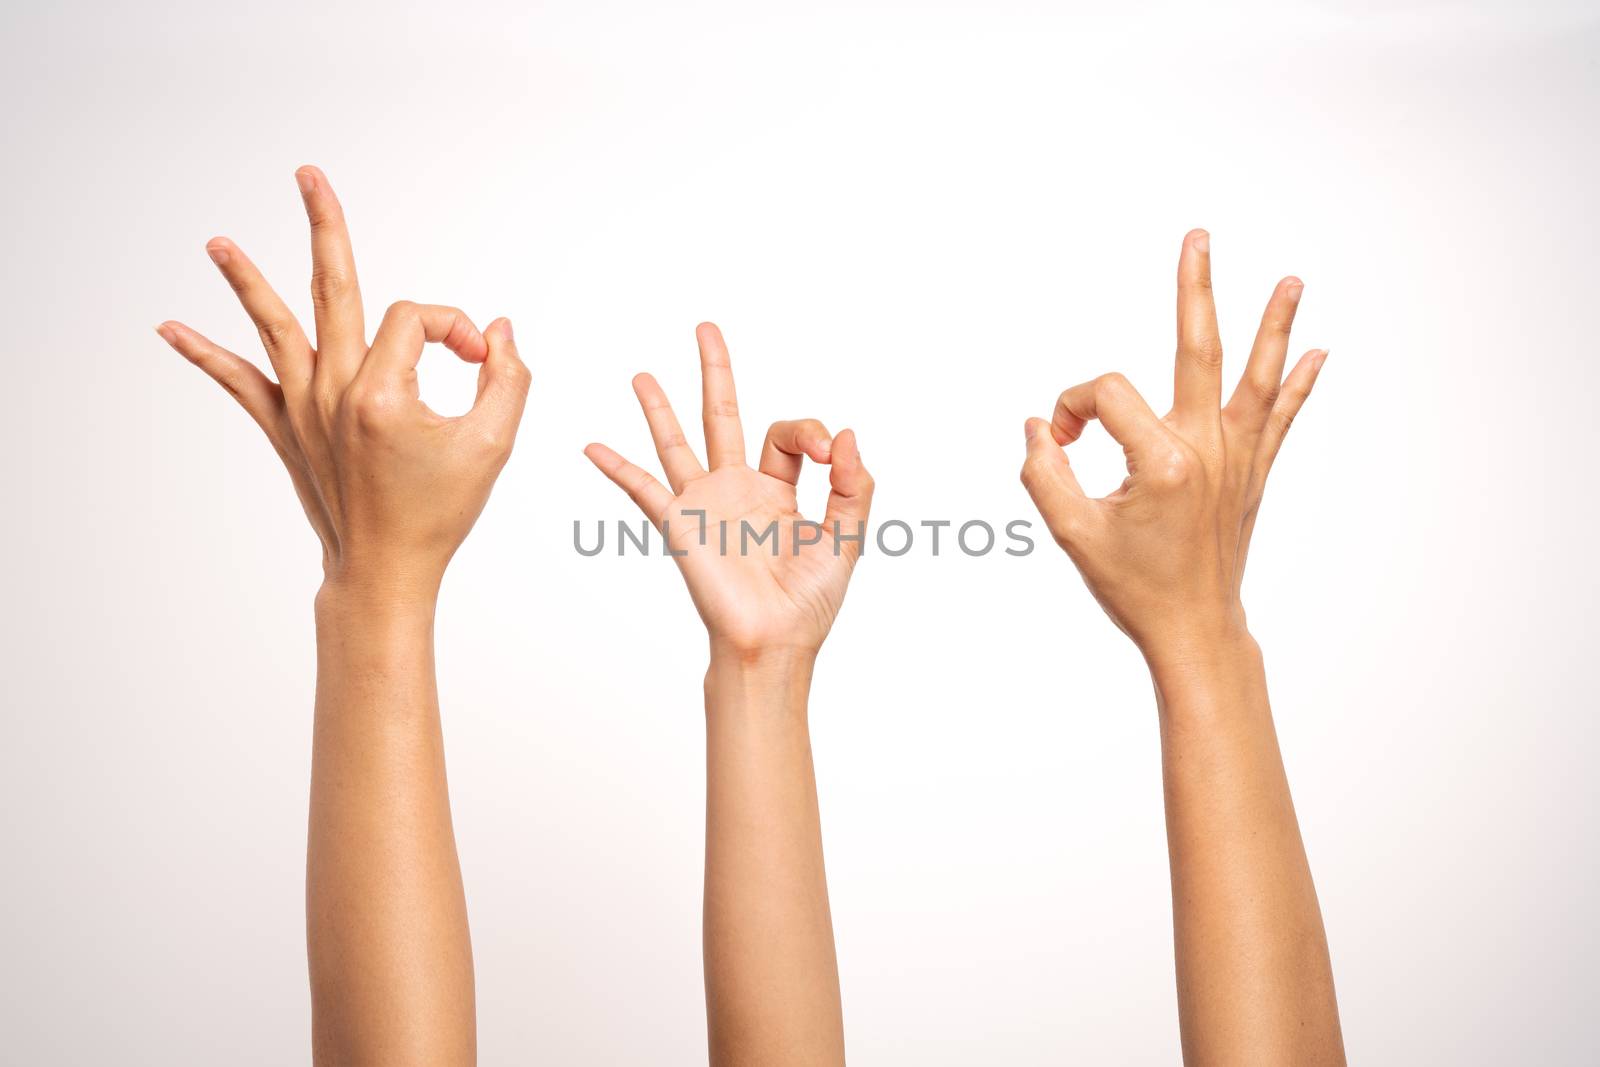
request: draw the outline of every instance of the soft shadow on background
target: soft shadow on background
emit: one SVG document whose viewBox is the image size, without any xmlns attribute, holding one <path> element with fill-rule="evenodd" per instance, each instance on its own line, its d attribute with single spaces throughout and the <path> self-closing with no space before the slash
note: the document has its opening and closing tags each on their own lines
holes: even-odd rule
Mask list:
<svg viewBox="0 0 1600 1067">
<path fill-rule="evenodd" d="M 255 357 L 254 333 L 202 251 L 207 237 L 232 235 L 303 312 L 309 253 L 291 171 L 317 162 L 345 197 L 372 324 L 394 298 L 459 303 L 481 323 L 510 314 L 536 381 L 515 457 L 445 583 L 438 664 L 455 812 L 474 933 L 484 1063 L 695 1063 L 705 1057 L 699 939 L 704 635 L 668 561 L 576 555 L 571 522 L 632 517 L 631 507 L 580 455 L 593 438 L 650 457 L 628 377 L 651 368 L 688 414 L 697 406 L 693 324 L 715 318 L 730 338 L 751 440 L 770 419 L 814 416 L 856 430 L 879 485 L 877 519 L 1032 518 L 1018 480 L 1025 416 L 1046 415 L 1061 388 L 1116 367 L 1162 408 L 1169 399 L 1174 265 L 1184 231 L 1210 228 L 1224 335 L 1236 374 L 1272 283 L 1291 272 L 1308 282 L 1295 349 L 1330 347 L 1329 363 L 1273 474 L 1245 596 L 1266 656 L 1283 747 L 1325 913 L 1353 1063 L 1581 1063 L 1593 1050 L 1596 808 L 1594 299 L 1600 23 L 1589 5 L 1556 3 L 1179 5 L 558 3 L 466 4 L 38 5 L 5 9 L 6 370 L 4 574 L 0 968 L 7 1050 L 19 1063 L 284 1064 L 308 1059 L 302 895 L 318 552 L 275 457 L 249 419 L 150 330 L 174 316 Z M 1155 716 L 1142 666 L 1038 528 L 1032 557 L 867 556 L 818 670 L 813 727 L 851 1058 L 862 1064 L 1173 1063 L 1178 1055 Z M 444 410 L 470 402 L 472 375 L 441 351 L 425 357 L 424 396 Z M 1074 455 L 1090 488 L 1114 487 L 1118 454 L 1096 430 Z"/>
</svg>

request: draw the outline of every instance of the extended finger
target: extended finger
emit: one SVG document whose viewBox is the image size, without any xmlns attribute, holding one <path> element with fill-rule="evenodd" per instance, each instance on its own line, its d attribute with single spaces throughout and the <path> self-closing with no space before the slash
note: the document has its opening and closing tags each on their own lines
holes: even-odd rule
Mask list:
<svg viewBox="0 0 1600 1067">
<path fill-rule="evenodd" d="M 1185 418 L 1216 421 L 1220 404 L 1222 352 L 1212 289 L 1208 233 L 1203 230 L 1193 230 L 1185 237 L 1180 257 L 1177 307 L 1178 341 L 1175 370 L 1174 411 Z"/>
<path fill-rule="evenodd" d="M 155 329 L 167 343 L 221 386 L 240 403 L 281 451 L 283 444 L 279 436 L 284 432 L 282 391 L 252 363 L 218 345 L 180 322 L 166 321 Z"/>
<path fill-rule="evenodd" d="M 1291 425 L 1313 388 L 1327 355 L 1327 350 L 1310 350 L 1300 359 L 1284 381 L 1278 397 L 1268 416 L 1266 427 L 1258 447 L 1257 467 L 1263 478 L 1273 462 Z"/>
<path fill-rule="evenodd" d="M 833 439 L 824 425 L 816 419 L 776 421 L 769 429 L 765 439 L 759 464 L 760 472 L 793 484 L 797 484 L 804 457 L 808 456 L 819 463 L 829 463 Z"/>
<path fill-rule="evenodd" d="M 225 237 L 216 237 L 206 244 L 207 253 L 237 296 L 256 328 L 280 384 L 290 396 L 301 396 L 309 385 L 314 365 L 315 353 L 294 315 L 253 263 L 234 242 Z"/>
<path fill-rule="evenodd" d="M 744 463 L 744 442 L 729 354 L 719 329 L 712 323 L 701 323 L 695 331 L 700 353 L 703 389 L 703 419 L 709 469 L 714 470 L 723 466 Z"/>
<path fill-rule="evenodd" d="M 315 316 L 318 377 L 327 377 L 341 385 L 354 377 L 366 348 L 362 306 L 351 243 L 342 207 L 325 175 L 316 167 L 304 166 L 295 172 L 310 226 L 313 264 L 311 288 Z"/>
<path fill-rule="evenodd" d="M 1248 416 L 1257 428 L 1278 399 L 1292 326 L 1304 285 L 1298 278 L 1289 277 L 1280 281 L 1266 307 L 1245 369 L 1228 404 L 1229 411 Z"/>
<path fill-rule="evenodd" d="M 1163 432 L 1159 419 L 1137 391 L 1123 375 L 1113 372 L 1067 389 L 1059 396 L 1051 424 L 1053 439 L 1059 445 L 1066 445 L 1077 439 L 1089 421 L 1099 419 L 1115 440 L 1131 451 L 1145 448 Z"/>
<path fill-rule="evenodd" d="M 674 493 L 680 493 L 686 483 L 705 473 L 683 433 L 664 391 L 649 373 L 641 373 L 633 378 L 632 385 L 647 421 L 658 456 Z"/>
<path fill-rule="evenodd" d="M 591 443 L 583 452 L 599 470 L 625 491 L 652 523 L 660 528 L 673 495 L 645 470 L 630 462 L 603 444 Z"/>
<path fill-rule="evenodd" d="M 399 301 L 389 307 L 362 365 L 360 375 L 377 378 L 400 379 L 416 384 L 415 374 L 425 343 L 440 343 L 468 363 L 482 363 L 488 355 L 488 346 L 482 334 L 463 311 L 455 307 Z"/>
</svg>

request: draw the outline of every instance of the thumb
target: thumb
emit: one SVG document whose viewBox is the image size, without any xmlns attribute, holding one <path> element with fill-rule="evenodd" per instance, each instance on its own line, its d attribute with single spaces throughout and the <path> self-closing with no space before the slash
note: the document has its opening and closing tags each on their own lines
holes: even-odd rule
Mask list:
<svg viewBox="0 0 1600 1067">
<path fill-rule="evenodd" d="M 844 552 L 853 562 L 860 554 L 875 486 L 874 480 L 864 467 L 853 430 L 845 429 L 833 438 L 830 460 L 830 493 L 827 503 L 824 521 L 825 530 L 839 538 Z"/>
<path fill-rule="evenodd" d="M 1072 471 L 1065 453 L 1052 434 L 1051 425 L 1042 419 L 1032 418 L 1025 423 L 1027 451 L 1021 474 L 1022 482 L 1057 540 L 1066 540 L 1072 531 L 1080 525 L 1092 507 Z"/>
<path fill-rule="evenodd" d="M 500 317 L 482 333 L 487 344 L 487 355 L 480 368 L 476 402 L 467 417 L 484 423 L 509 436 L 513 434 L 520 421 L 531 382 L 531 373 L 519 357 L 509 319 Z"/>
</svg>

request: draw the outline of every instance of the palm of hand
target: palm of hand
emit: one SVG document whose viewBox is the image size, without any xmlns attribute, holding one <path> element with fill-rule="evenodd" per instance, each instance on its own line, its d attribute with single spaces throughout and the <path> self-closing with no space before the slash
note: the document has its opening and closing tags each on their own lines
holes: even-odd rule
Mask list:
<svg viewBox="0 0 1600 1067">
<path fill-rule="evenodd" d="M 682 570 L 694 602 L 712 636 L 739 647 L 769 647 L 786 644 L 816 647 L 825 638 L 843 601 L 854 557 L 847 543 L 836 548 L 831 530 L 818 531 L 799 511 L 795 485 L 741 465 L 720 468 L 690 482 L 672 503 L 667 520 L 668 542 Z"/>
<path fill-rule="evenodd" d="M 727 350 L 716 327 L 705 324 L 698 329 L 704 383 L 704 413 L 709 471 L 703 468 L 685 440 L 663 391 L 650 375 L 641 374 L 633 381 L 671 489 L 603 445 L 591 444 L 585 452 L 604 473 L 624 489 L 665 536 L 714 644 L 745 653 L 783 648 L 814 652 L 826 637 L 841 605 L 861 542 L 849 540 L 865 528 L 873 487 L 849 429 L 832 438 L 820 422 L 805 420 L 773 423 L 764 442 L 759 470 L 747 466 Z M 831 493 L 822 523 L 808 521 L 798 508 L 796 482 L 805 456 L 830 465 Z M 835 528 L 845 536 L 836 543 Z"/>
</svg>

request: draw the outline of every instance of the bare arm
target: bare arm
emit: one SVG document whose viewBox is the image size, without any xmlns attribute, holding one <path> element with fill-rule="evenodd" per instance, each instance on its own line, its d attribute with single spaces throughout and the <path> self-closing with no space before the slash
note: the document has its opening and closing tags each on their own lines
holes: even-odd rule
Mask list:
<svg viewBox="0 0 1600 1067">
<path fill-rule="evenodd" d="M 473 966 L 467 916 L 452 827 L 433 663 L 433 603 L 369 598 L 364 592 L 325 586 L 317 602 L 318 669 L 307 862 L 307 935 L 313 1003 L 314 1058 L 317 1062 L 472 1063 L 475 1057 Z"/>
<path fill-rule="evenodd" d="M 710 1058 L 717 1065 L 843 1064 L 842 1014 L 807 721 L 807 701 L 813 661 L 842 603 L 859 548 L 873 490 L 851 430 L 834 437 L 815 419 L 775 423 L 768 431 L 757 470 L 747 466 L 728 352 L 718 329 L 705 323 L 697 330 L 704 386 L 703 411 L 709 470 L 701 467 L 659 385 L 647 374 L 633 380 L 671 489 L 601 444 L 588 447 L 590 460 L 628 493 L 668 539 L 710 637 L 711 661 L 705 684 L 708 759 L 704 948 Z M 794 489 L 805 457 L 829 465 L 831 491 L 821 528 L 803 527 Z M 753 536 L 773 539 L 749 544 L 745 529 Z"/>
<path fill-rule="evenodd" d="M 707 824 L 703 939 L 713 1063 L 843 1063 L 841 1004 L 807 719 L 811 657 L 781 655 L 749 661 L 734 656 L 713 662 L 706 679 L 707 743 Z"/>
<path fill-rule="evenodd" d="M 176 321 L 157 327 L 164 340 L 229 391 L 259 424 L 282 459 L 323 549 L 324 582 L 316 601 L 318 665 L 307 869 L 307 925 L 315 1060 L 320 1063 L 461 1064 L 475 1060 L 473 971 L 466 912 L 450 817 L 433 657 L 434 607 L 445 567 L 475 522 L 510 451 L 529 381 L 504 319 L 482 334 L 462 312 L 451 307 L 396 303 L 368 345 L 344 212 L 322 172 L 308 166 L 296 173 L 312 232 L 315 347 L 258 270 L 232 241 L 216 237 L 206 247 L 258 329 L 277 379 Z M 416 372 L 425 342 L 442 342 L 464 360 L 482 364 L 478 402 L 466 416 L 443 419 L 420 402 Z"/>
<path fill-rule="evenodd" d="M 1208 646 L 1204 664 L 1152 663 L 1159 709 L 1181 1024 L 1186 1061 L 1193 1063 L 1341 1063 L 1343 1056 L 1331 966 L 1315 889 L 1301 839 L 1271 717 L 1261 654 L 1252 639 L 1242 633 Z"/>
<path fill-rule="evenodd" d="M 1221 349 L 1211 288 L 1209 235 L 1195 230 L 1185 239 L 1179 269 L 1178 338 L 1173 409 L 1159 419 L 1123 376 L 1111 373 L 1063 392 L 1051 421 L 1029 419 L 1023 480 L 1051 529 L 1112 621 L 1135 641 L 1151 667 L 1160 717 L 1181 1028 L 1186 1061 L 1195 1064 L 1256 1062 L 1314 1064 L 1345 1061 L 1324 928 L 1276 740 L 1260 653 L 1246 626 L 1240 591 L 1247 552 L 1268 471 L 1327 354 L 1311 350 L 1284 376 L 1290 328 L 1303 286 L 1295 277 L 1281 281 L 1267 307 L 1242 379 L 1226 406 L 1221 403 Z M 1082 492 L 1063 450 L 1095 419 L 1125 448 L 1129 476 L 1118 490 L 1098 500 Z"/>
</svg>

